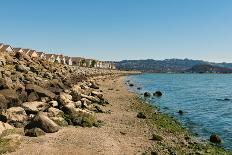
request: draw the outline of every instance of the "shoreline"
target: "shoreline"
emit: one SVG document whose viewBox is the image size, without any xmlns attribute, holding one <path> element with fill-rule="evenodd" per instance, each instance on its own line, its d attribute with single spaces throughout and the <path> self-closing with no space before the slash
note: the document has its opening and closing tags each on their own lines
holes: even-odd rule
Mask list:
<svg viewBox="0 0 232 155">
<path fill-rule="evenodd" d="M 94 80 L 98 83 L 103 94 L 110 104 L 105 106 L 100 106 L 104 113 L 95 113 L 97 119 L 103 121 L 103 126 L 87 128 L 77 126 L 77 127 L 72 126 L 64 127 L 57 132 L 34 138 L 22 136 L 22 143 L 19 148 L 14 152 L 10 153 L 11 155 L 30 154 L 34 154 L 38 155 L 43 154 L 58 154 L 99 155 L 105 154 L 103 155 L 111 154 L 115 155 L 128 154 L 148 155 L 152 153 L 165 154 L 230 154 L 230 153 L 221 148 L 216 147 L 203 143 L 199 143 L 195 138 L 191 136 L 187 130 L 183 128 L 181 124 L 168 116 L 159 112 L 158 110 L 149 104 L 143 102 L 136 93 L 130 92 L 124 83 L 126 75 L 115 75 L 98 76 L 89 80 Z M 144 112 L 146 116 L 146 119 L 137 118 L 138 112 Z"/>
<path fill-rule="evenodd" d="M 137 96 L 137 98 L 138 102 L 142 102 L 135 108 L 138 110 L 143 110 L 147 113 L 151 113 L 155 110 L 155 115 L 160 115 L 161 121 L 162 119 L 166 120 L 162 122 L 157 121 L 153 121 L 156 120 L 160 120 L 158 119 L 154 116 L 149 116 L 155 118 L 148 123 L 149 124 L 159 126 L 159 130 L 163 130 L 167 129 L 171 134 L 175 133 L 180 134 L 178 137 L 183 134 L 185 135 L 184 139 L 187 140 L 193 139 L 193 144 L 192 142 L 188 142 L 188 143 L 193 146 L 188 146 L 187 150 L 192 150 L 197 151 L 194 153 L 205 154 L 232 154 L 232 151 L 221 146 L 212 143 L 208 140 L 207 139 L 203 139 L 200 137 L 195 136 L 191 131 L 191 130 L 186 127 L 184 127 L 182 123 L 177 120 L 176 118 L 172 117 L 168 114 L 159 111 L 157 106 L 151 103 L 146 101 L 145 99 L 141 97 L 141 95 L 131 90 L 130 92 L 129 88 L 129 84 L 125 83 L 126 87 L 127 85 L 128 92 L 133 93 Z M 182 152 L 187 145 L 185 144 L 186 145 L 182 145 L 182 149 L 178 150 L 177 154 L 181 153 L 182 154 L 186 154 L 186 152 Z M 188 152 L 189 153 L 192 151 Z"/>
</svg>

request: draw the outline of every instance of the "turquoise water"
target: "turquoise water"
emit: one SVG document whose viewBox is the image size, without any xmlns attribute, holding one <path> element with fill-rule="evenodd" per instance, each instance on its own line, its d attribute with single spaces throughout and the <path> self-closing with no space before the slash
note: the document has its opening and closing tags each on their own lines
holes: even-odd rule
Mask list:
<svg viewBox="0 0 232 155">
<path fill-rule="evenodd" d="M 223 140 L 222 146 L 232 150 L 232 78 L 232 74 L 143 74 L 139 75 L 128 76 L 127 80 L 130 80 L 135 86 L 130 89 L 140 94 L 146 91 L 153 93 L 159 89 L 163 94 L 162 98 L 152 97 L 149 101 L 159 107 L 161 111 L 167 113 L 171 116 L 176 118 L 183 123 L 183 125 L 189 129 L 195 134 L 203 139 L 208 140 L 212 133 L 217 133 Z M 178 112 L 179 110 L 183 110 L 184 114 L 179 116 Z M 141 87 L 141 90 L 137 90 L 137 87 Z M 223 100 L 226 98 L 231 100 Z"/>
</svg>

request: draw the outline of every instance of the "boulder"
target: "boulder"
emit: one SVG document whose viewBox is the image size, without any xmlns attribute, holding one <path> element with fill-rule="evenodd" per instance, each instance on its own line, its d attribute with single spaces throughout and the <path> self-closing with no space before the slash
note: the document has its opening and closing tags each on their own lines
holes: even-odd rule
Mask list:
<svg viewBox="0 0 232 155">
<path fill-rule="evenodd" d="M 82 94 L 81 93 L 81 97 L 84 98 L 85 98 L 95 103 L 100 103 L 101 101 L 98 97 L 90 96 Z"/>
<path fill-rule="evenodd" d="M 85 104 L 90 105 L 92 102 L 86 98 L 82 98 L 81 101 L 82 104 Z"/>
<path fill-rule="evenodd" d="M 150 97 L 152 95 L 148 92 L 145 92 L 144 95 L 144 97 Z"/>
<path fill-rule="evenodd" d="M 53 133 L 58 131 L 59 130 L 59 126 L 53 121 L 42 112 L 39 112 L 34 118 L 30 124 L 28 125 L 26 129 L 29 128 L 29 129 L 34 128 L 36 127 L 41 129 L 47 133 Z"/>
<path fill-rule="evenodd" d="M 48 90 L 41 87 L 37 85 L 31 84 L 27 84 L 25 89 L 29 92 L 33 92 L 31 91 L 37 92 L 37 94 L 41 97 L 51 97 L 49 98 L 53 99 L 57 96 L 55 94 Z"/>
<path fill-rule="evenodd" d="M 27 73 L 29 73 L 27 72 L 31 69 L 23 65 L 19 65 L 19 64 L 15 66 L 16 71 Z"/>
<path fill-rule="evenodd" d="M 0 123 L 0 135 L 1 135 L 3 131 L 10 129 L 14 129 L 15 128 L 7 123 L 1 122 Z"/>
<path fill-rule="evenodd" d="M 22 105 L 21 104 L 21 100 L 20 102 L 18 95 L 15 90 L 9 89 L 2 89 L 4 90 L 0 90 L 0 94 L 5 97 L 5 98 L 7 101 L 7 108 L 18 106 Z"/>
<path fill-rule="evenodd" d="M 37 93 L 35 92 L 31 92 L 27 98 L 27 101 L 30 102 L 36 101 L 39 100 L 39 97 Z"/>
<path fill-rule="evenodd" d="M 6 77 L 2 78 L 0 78 L 0 89 L 12 89 L 13 87 L 13 83 L 11 79 L 12 78 Z"/>
<path fill-rule="evenodd" d="M 100 92 L 92 91 L 91 94 L 92 96 L 96 96 L 100 99 L 103 99 L 103 94 Z"/>
<path fill-rule="evenodd" d="M 58 107 L 58 102 L 56 101 L 50 101 L 48 104 L 53 107 Z"/>
<path fill-rule="evenodd" d="M 50 119 L 56 123 L 58 125 L 62 127 L 68 126 L 68 122 L 62 117 L 50 117 Z"/>
<path fill-rule="evenodd" d="M 95 125 L 97 121 L 96 120 L 96 119 L 92 113 L 86 110 L 79 109 L 75 109 L 75 112 L 71 113 L 73 114 L 65 115 L 65 119 L 69 124 L 82 126 L 83 127 L 91 127 Z"/>
<path fill-rule="evenodd" d="M 5 97 L 1 94 L 0 95 L 0 111 L 6 110 L 8 106 L 8 102 Z"/>
<path fill-rule="evenodd" d="M 162 92 L 160 91 L 155 91 L 157 92 L 153 93 L 153 96 L 160 97 L 162 96 Z"/>
<path fill-rule="evenodd" d="M 64 113 L 64 112 L 56 108 L 50 107 L 48 110 L 48 115 L 47 113 L 48 117 L 63 117 Z"/>
<path fill-rule="evenodd" d="M 181 110 L 180 110 L 177 112 L 181 115 L 183 115 L 185 113 Z"/>
<path fill-rule="evenodd" d="M 24 109 L 20 107 L 12 107 L 8 109 L 7 108 L 6 112 L 3 113 L 3 116 L 4 114 L 7 118 L 7 120 L 11 125 L 11 123 L 13 124 L 17 122 L 19 123 L 23 123 L 24 124 L 27 120 L 28 118 L 26 113 Z"/>
<path fill-rule="evenodd" d="M 97 83 L 91 81 L 90 84 L 90 86 L 88 87 L 95 89 L 99 89 L 99 87 Z"/>
<path fill-rule="evenodd" d="M 210 142 L 215 143 L 221 143 L 222 141 L 219 135 L 215 134 L 212 134 L 210 137 Z"/>
<path fill-rule="evenodd" d="M 62 94 L 61 92 L 58 98 L 58 102 L 62 105 L 65 105 L 71 102 L 72 102 L 72 96 L 66 93 L 62 92 Z"/>
<path fill-rule="evenodd" d="M 81 93 L 84 92 L 80 89 L 82 88 L 80 87 L 76 85 L 76 86 L 71 89 L 71 93 L 70 94 L 75 102 L 80 100 L 81 98 Z"/>
<path fill-rule="evenodd" d="M 36 113 L 40 111 L 44 111 L 44 110 L 48 109 L 49 105 L 48 103 L 35 101 L 33 102 L 26 102 L 22 104 L 23 109 L 24 108 L 27 113 Z"/>
<path fill-rule="evenodd" d="M 38 128 L 33 128 L 31 129 L 25 129 L 24 133 L 25 131 L 25 136 L 34 137 L 38 137 L 44 135 L 45 135 L 45 133 L 42 129 Z"/>
</svg>

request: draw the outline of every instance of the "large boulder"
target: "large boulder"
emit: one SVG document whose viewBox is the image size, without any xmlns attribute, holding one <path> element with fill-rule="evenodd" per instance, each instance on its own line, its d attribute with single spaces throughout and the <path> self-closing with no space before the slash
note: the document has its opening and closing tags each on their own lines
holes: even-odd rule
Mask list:
<svg viewBox="0 0 232 155">
<path fill-rule="evenodd" d="M 219 135 L 215 134 L 212 134 L 210 137 L 210 142 L 214 143 L 218 143 L 218 144 L 222 142 L 222 141 Z"/>
<path fill-rule="evenodd" d="M 16 124 L 25 124 L 25 122 L 26 122 L 28 118 L 26 113 L 24 109 L 20 107 L 12 107 L 8 109 L 7 108 L 6 112 L 3 113 L 3 115 L 5 115 L 7 119 L 8 123 L 15 125 Z"/>
<path fill-rule="evenodd" d="M 21 104 L 21 100 L 20 102 L 18 95 L 15 90 L 9 89 L 2 89 L 4 90 L 0 90 L 0 94 L 5 97 L 5 98 L 7 101 L 7 108 L 18 106 L 22 105 Z"/>
<path fill-rule="evenodd" d="M 35 101 L 33 102 L 24 102 L 22 105 L 22 106 L 25 110 L 26 112 L 31 113 L 36 113 L 40 111 L 44 111 L 44 110 L 48 109 L 49 105 L 48 103 Z"/>
<path fill-rule="evenodd" d="M 55 94 L 48 90 L 41 87 L 37 85 L 31 84 L 27 84 L 26 86 L 26 90 L 29 92 L 33 92 L 31 91 L 37 92 L 37 94 L 41 97 L 51 97 L 49 98 L 53 99 L 57 96 Z"/>
<path fill-rule="evenodd" d="M 28 126 L 26 126 L 26 130 L 27 129 L 35 128 L 36 127 L 41 129 L 47 133 L 53 133 L 58 131 L 59 130 L 59 126 L 47 116 L 46 117 L 45 113 L 41 112 L 39 112 L 34 118 Z"/>
<path fill-rule="evenodd" d="M 27 73 L 29 72 L 30 68 L 27 67 L 23 65 L 19 65 L 19 64 L 15 66 L 16 71 Z"/>
</svg>

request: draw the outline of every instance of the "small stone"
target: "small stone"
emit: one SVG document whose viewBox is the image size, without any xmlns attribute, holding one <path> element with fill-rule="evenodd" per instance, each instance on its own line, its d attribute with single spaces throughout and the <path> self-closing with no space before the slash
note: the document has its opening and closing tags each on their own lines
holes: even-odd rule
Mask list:
<svg viewBox="0 0 232 155">
<path fill-rule="evenodd" d="M 163 139 L 164 138 L 159 135 L 153 134 L 152 136 L 152 140 L 157 141 L 162 141 Z"/>
<path fill-rule="evenodd" d="M 26 129 L 25 132 L 25 136 L 34 137 L 38 137 L 44 135 L 45 135 L 45 133 L 42 129 L 38 128 L 33 128 L 31 129 Z"/>
<path fill-rule="evenodd" d="M 143 112 L 139 112 L 137 115 L 138 118 L 145 119 L 146 117 L 146 116 Z"/>
<path fill-rule="evenodd" d="M 150 97 L 152 95 L 148 92 L 145 92 L 144 95 L 144 97 Z"/>
</svg>

